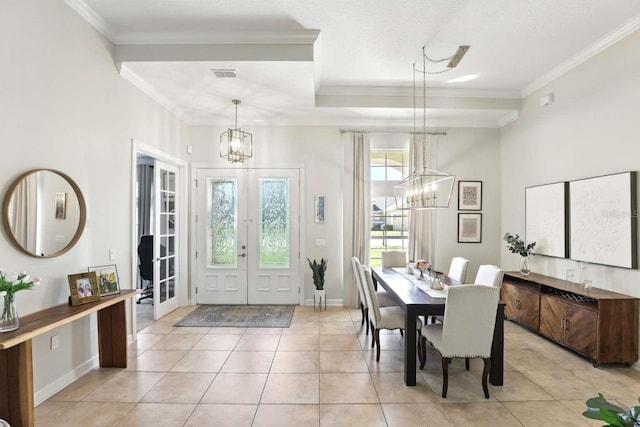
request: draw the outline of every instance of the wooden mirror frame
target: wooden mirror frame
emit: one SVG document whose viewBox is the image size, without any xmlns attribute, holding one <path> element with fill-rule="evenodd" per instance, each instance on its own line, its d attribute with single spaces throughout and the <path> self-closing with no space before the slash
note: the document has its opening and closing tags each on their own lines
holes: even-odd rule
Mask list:
<svg viewBox="0 0 640 427">
<path fill-rule="evenodd" d="M 3 201 L 2 217 L 3 225 L 8 238 L 17 249 L 26 254 L 38 258 L 51 258 L 59 256 L 70 250 L 77 242 L 83 233 L 86 222 L 86 202 L 80 189 L 73 179 L 66 174 L 58 170 L 45 168 L 39 168 L 26 171 L 15 179 L 8 189 Z M 77 198 L 79 207 L 79 214 L 78 225 L 72 239 L 61 249 L 53 253 L 45 255 L 40 255 L 30 252 L 17 241 L 9 224 L 9 204 L 16 188 L 25 177 L 38 172 L 50 172 L 56 174 L 64 179 L 71 186 Z"/>
</svg>

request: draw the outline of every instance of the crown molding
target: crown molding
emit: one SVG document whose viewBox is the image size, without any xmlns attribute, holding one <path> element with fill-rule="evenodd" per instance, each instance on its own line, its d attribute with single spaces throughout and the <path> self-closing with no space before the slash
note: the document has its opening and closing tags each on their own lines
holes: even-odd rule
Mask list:
<svg viewBox="0 0 640 427">
<path fill-rule="evenodd" d="M 117 38 L 115 29 L 110 25 L 88 5 L 82 0 L 65 0 L 65 3 L 83 18 L 93 27 L 110 41 L 114 43 Z"/>
<path fill-rule="evenodd" d="M 517 120 L 520 116 L 520 112 L 518 111 L 512 111 L 502 116 L 498 121 L 498 127 L 502 128 L 507 125 Z"/>
<path fill-rule="evenodd" d="M 117 33 L 116 44 L 121 45 L 138 44 L 142 45 L 147 44 L 221 44 L 241 45 L 246 44 L 256 45 L 273 44 L 296 45 L 313 45 L 320 35 L 320 30 L 280 30 L 266 31 L 261 30 L 257 31 L 227 31 L 223 32 L 217 31 L 191 31 L 135 32 L 127 32 Z"/>
<path fill-rule="evenodd" d="M 346 96 L 394 96 L 413 97 L 413 87 L 399 86 L 323 86 L 317 91 L 317 95 L 324 96 L 335 96 L 339 95 Z M 467 89 L 459 88 L 427 87 L 427 93 L 428 97 L 447 97 L 470 98 L 520 99 L 521 99 L 520 91 L 514 90 Z M 421 92 L 417 94 L 421 96 Z M 423 90 L 420 88 L 419 92 Z"/>
<path fill-rule="evenodd" d="M 521 91 L 521 95 L 523 98 L 538 90 L 596 55 L 609 47 L 640 29 L 640 14 L 621 27 L 605 36 L 588 48 L 575 55 L 524 87 Z"/>
<path fill-rule="evenodd" d="M 121 76 L 127 80 L 149 97 L 163 107 L 172 114 L 185 123 L 189 124 L 189 119 L 181 110 L 179 106 L 163 95 L 153 86 L 132 70 L 125 64 L 121 64 L 119 71 Z"/>
</svg>

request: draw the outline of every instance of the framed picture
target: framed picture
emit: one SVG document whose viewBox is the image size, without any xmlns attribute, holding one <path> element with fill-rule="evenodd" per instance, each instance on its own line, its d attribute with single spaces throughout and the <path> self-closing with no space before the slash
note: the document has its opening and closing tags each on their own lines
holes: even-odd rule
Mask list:
<svg viewBox="0 0 640 427">
<path fill-rule="evenodd" d="M 84 273 L 72 274 L 68 276 L 72 305 L 79 305 L 100 300 L 100 294 L 95 272 L 86 272 Z"/>
<path fill-rule="evenodd" d="M 318 223 L 324 223 L 325 221 L 325 196 L 317 195 L 315 197 L 315 222 Z"/>
<path fill-rule="evenodd" d="M 482 210 L 482 181 L 458 181 L 458 210 Z"/>
<path fill-rule="evenodd" d="M 108 265 L 89 267 L 88 272 L 95 272 L 100 296 L 104 296 L 118 294 L 120 293 L 119 280 L 116 265 Z"/>
<path fill-rule="evenodd" d="M 482 213 L 458 213 L 458 243 L 481 243 L 482 235 Z"/>
<path fill-rule="evenodd" d="M 55 193 L 55 219 L 63 220 L 66 219 L 66 193 L 61 192 L 59 193 Z"/>
</svg>

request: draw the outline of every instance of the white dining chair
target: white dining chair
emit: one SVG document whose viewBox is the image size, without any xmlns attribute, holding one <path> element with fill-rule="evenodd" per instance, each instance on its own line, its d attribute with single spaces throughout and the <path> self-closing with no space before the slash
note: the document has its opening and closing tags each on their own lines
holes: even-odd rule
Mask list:
<svg viewBox="0 0 640 427">
<path fill-rule="evenodd" d="M 385 268 L 402 267 L 406 267 L 407 263 L 407 255 L 406 251 L 392 250 L 388 251 L 382 251 L 382 267 Z"/>
<path fill-rule="evenodd" d="M 468 259 L 461 257 L 454 257 L 451 262 L 450 267 L 448 274 L 449 278 L 450 278 L 462 284 L 466 283 L 468 266 L 470 262 Z"/>
<path fill-rule="evenodd" d="M 448 386 L 448 368 L 452 358 L 464 358 L 467 371 L 469 368 L 469 358 L 483 358 L 484 366 L 482 377 L 482 385 L 485 398 L 489 398 L 487 380 L 491 365 L 491 351 L 500 291 L 496 286 L 459 285 L 450 287 L 448 292 L 443 323 L 431 324 L 422 327 L 418 355 L 420 359 L 420 369 L 423 369 L 426 362 L 426 344 L 427 340 L 440 354 L 443 378 L 442 397 L 446 399 Z M 469 320 L 469 313 L 473 313 L 473 321 Z"/>
<path fill-rule="evenodd" d="M 370 323 L 369 320 L 369 306 L 366 298 L 364 286 L 366 286 L 363 282 L 363 278 L 361 272 L 361 268 L 362 266 L 358 258 L 354 256 L 351 260 L 355 278 L 355 280 L 360 300 L 360 307 L 362 315 L 362 320 L 361 325 L 364 325 L 366 320 L 366 335 L 368 335 Z M 398 305 L 388 293 L 382 289 L 376 291 L 376 297 L 380 306 L 383 307 L 396 306 Z"/>
<path fill-rule="evenodd" d="M 474 284 L 478 284 L 500 288 L 502 283 L 504 274 L 503 270 L 499 267 L 494 265 L 481 265 L 479 268 L 474 281 Z"/>
<path fill-rule="evenodd" d="M 405 314 L 403 309 L 398 306 L 380 307 L 370 270 L 367 267 L 360 265 L 360 273 L 365 284 L 365 296 L 368 305 L 373 339 L 372 346 L 376 346 L 376 362 L 380 361 L 380 329 L 394 330 L 398 329 L 401 331 L 405 329 Z M 417 320 L 416 328 L 419 332 L 422 326 L 422 322 Z"/>
</svg>

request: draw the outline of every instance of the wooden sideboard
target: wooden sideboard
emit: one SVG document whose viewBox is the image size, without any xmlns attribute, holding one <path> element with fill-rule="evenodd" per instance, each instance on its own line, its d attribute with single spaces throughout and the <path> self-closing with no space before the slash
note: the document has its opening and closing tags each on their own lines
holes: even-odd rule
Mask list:
<svg viewBox="0 0 640 427">
<path fill-rule="evenodd" d="M 53 307 L 20 318 L 20 328 L 15 331 L 0 334 L 0 419 L 4 419 L 14 426 L 34 427 L 34 397 L 32 355 L 32 339 L 47 332 L 93 313 L 97 313 L 99 353 L 100 366 L 126 368 L 127 364 L 127 346 L 125 301 L 140 292 L 136 290 L 122 290 L 119 295 L 102 297 L 99 301 L 76 306 L 70 306 L 66 304 Z"/>
<path fill-rule="evenodd" d="M 516 322 L 589 358 L 595 366 L 604 363 L 619 363 L 630 365 L 638 360 L 638 336 L 639 298 L 597 288 L 586 288 L 582 285 L 534 273 L 527 276 L 522 275 L 518 272 L 506 272 L 501 290 L 501 299 L 506 303 L 505 318 Z"/>
</svg>

